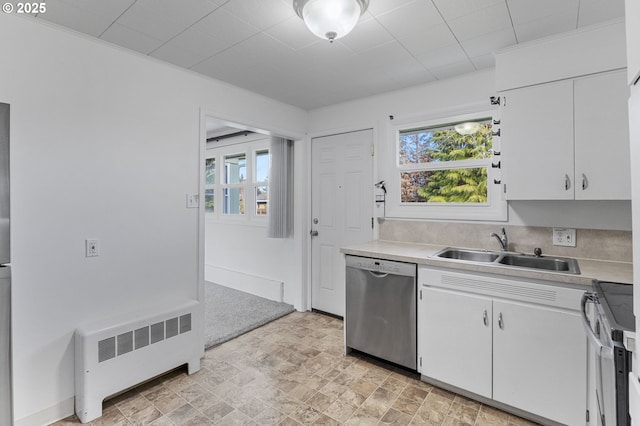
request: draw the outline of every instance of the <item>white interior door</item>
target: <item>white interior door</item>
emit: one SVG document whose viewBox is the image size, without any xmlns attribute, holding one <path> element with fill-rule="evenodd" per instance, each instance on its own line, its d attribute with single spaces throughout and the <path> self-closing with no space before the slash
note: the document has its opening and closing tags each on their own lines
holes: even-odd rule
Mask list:
<svg viewBox="0 0 640 426">
<path fill-rule="evenodd" d="M 373 187 L 372 174 L 373 158 L 372 154 L 373 134 L 372 129 L 317 138 L 312 138 L 312 261 L 311 268 L 312 290 L 311 308 L 344 317 L 345 305 L 345 266 L 344 257 L 340 252 L 340 247 L 370 241 L 373 237 L 372 213 L 373 209 Z"/>
</svg>

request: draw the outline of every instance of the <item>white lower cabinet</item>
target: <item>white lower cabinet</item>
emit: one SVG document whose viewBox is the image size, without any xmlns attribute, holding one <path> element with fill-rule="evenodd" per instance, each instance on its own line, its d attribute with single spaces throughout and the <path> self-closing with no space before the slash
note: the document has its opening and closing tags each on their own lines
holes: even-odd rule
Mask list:
<svg viewBox="0 0 640 426">
<path fill-rule="evenodd" d="M 418 341 L 419 371 L 426 380 L 432 379 L 474 394 L 546 419 L 565 424 L 585 424 L 587 405 L 587 341 L 582 326 L 579 312 L 582 290 L 533 282 L 507 280 L 485 274 L 478 275 L 421 267 L 419 272 L 420 292 L 418 311 Z"/>
<path fill-rule="evenodd" d="M 423 287 L 422 290 L 419 308 L 423 315 L 418 326 L 419 339 L 422 344 L 419 350 L 422 359 L 421 374 L 489 398 L 492 398 L 492 358 L 491 299 L 480 296 L 458 293 L 435 288 Z"/>
</svg>

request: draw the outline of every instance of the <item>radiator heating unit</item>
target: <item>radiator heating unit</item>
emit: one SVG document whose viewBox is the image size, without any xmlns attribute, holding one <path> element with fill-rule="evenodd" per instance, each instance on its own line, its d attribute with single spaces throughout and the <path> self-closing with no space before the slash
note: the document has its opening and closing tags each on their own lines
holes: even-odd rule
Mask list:
<svg viewBox="0 0 640 426">
<path fill-rule="evenodd" d="M 166 306 L 142 313 L 104 320 L 77 329 L 75 333 L 75 412 L 82 423 L 89 422 L 102 415 L 102 404 L 104 399 L 187 363 L 189 375 L 200 369 L 200 360 L 204 353 L 202 338 L 198 330 L 202 330 L 202 309 L 198 301 L 191 301 L 177 306 Z"/>
</svg>

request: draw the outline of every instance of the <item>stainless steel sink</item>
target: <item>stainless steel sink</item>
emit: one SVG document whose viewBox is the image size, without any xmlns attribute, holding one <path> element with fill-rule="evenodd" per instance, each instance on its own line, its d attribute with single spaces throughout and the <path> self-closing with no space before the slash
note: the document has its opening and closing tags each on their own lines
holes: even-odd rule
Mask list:
<svg viewBox="0 0 640 426">
<path fill-rule="evenodd" d="M 577 261 L 574 259 L 554 257 L 538 257 L 530 255 L 520 254 L 516 255 L 503 255 L 497 262 L 504 265 L 545 270 L 559 272 L 565 272 L 574 274 L 578 274 L 580 273 Z"/>
<path fill-rule="evenodd" d="M 437 253 L 436 256 L 443 258 L 452 259 L 475 262 L 494 262 L 500 256 L 499 253 L 488 251 L 476 250 L 453 248 L 447 248 Z"/>
<path fill-rule="evenodd" d="M 578 263 L 575 259 L 552 256 L 537 256 L 511 252 L 497 252 L 485 250 L 479 250 L 460 248 L 448 247 L 436 253 L 434 256 L 443 259 L 450 259 L 463 262 L 469 262 L 480 263 L 491 266 L 500 267 L 512 267 L 533 269 L 574 274 L 580 274 Z"/>
</svg>

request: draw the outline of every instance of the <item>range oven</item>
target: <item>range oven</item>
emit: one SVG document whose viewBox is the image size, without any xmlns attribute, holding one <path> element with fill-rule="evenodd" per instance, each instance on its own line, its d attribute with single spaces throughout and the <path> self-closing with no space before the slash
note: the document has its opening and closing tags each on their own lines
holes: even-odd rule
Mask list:
<svg viewBox="0 0 640 426">
<path fill-rule="evenodd" d="M 582 304 L 583 324 L 591 347 L 595 354 L 596 395 L 597 401 L 598 419 L 597 424 L 606 426 L 615 425 L 630 425 L 629 406 L 628 377 L 631 370 L 631 353 L 624 347 L 624 331 L 635 331 L 635 318 L 633 314 L 633 285 L 613 282 L 593 281 L 593 292 L 587 292 L 583 295 Z M 593 304 L 593 316 L 589 318 L 587 304 Z"/>
</svg>

